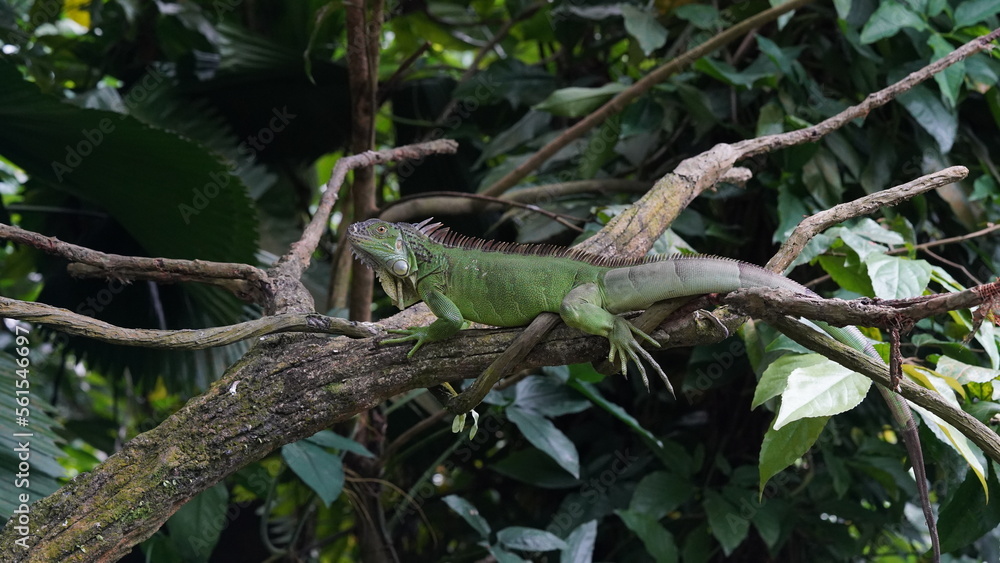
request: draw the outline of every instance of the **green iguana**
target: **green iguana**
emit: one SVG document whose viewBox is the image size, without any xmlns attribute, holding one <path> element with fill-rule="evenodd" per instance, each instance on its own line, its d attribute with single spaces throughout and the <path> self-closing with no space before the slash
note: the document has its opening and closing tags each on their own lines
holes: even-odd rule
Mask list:
<svg viewBox="0 0 1000 563">
<path fill-rule="evenodd" d="M 810 295 L 816 294 L 796 282 L 755 265 L 731 259 L 708 256 L 679 256 L 633 259 L 593 256 L 570 248 L 547 245 L 528 245 L 477 239 L 454 233 L 439 223 L 391 223 L 375 219 L 350 225 L 347 237 L 357 258 L 375 271 L 384 290 L 400 310 L 422 300 L 438 318 L 430 326 L 391 331 L 405 336 L 384 340 L 386 344 L 416 341 L 407 356 L 412 356 L 423 344 L 449 338 L 471 321 L 502 327 L 525 326 L 542 312 L 558 313 L 566 324 L 588 333 L 607 338 L 610 344 L 609 361 L 618 363 L 625 374 L 628 360 L 634 361 L 648 389 L 647 375 L 640 359 L 646 360 L 673 392 L 669 380 L 647 351 L 643 349 L 636 337 L 656 347 L 660 344 L 617 314 L 646 309 L 656 302 L 677 297 L 729 292 L 742 288 L 764 287 L 779 288 Z M 936 562 L 939 558 L 938 538 L 928 498 L 926 476 L 915 422 L 906 401 L 882 385 L 876 385 L 903 431 L 904 441 L 913 467 L 924 513 L 931 535 Z M 856 327 L 839 328 L 822 326 L 833 337 L 881 361 L 881 357 Z"/>
</svg>

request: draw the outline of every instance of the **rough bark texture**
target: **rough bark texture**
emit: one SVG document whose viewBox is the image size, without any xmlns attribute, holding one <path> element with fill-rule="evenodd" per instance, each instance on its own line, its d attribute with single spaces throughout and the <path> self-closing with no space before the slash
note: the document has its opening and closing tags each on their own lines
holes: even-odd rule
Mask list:
<svg viewBox="0 0 1000 563">
<path fill-rule="evenodd" d="M 508 347 L 518 330 L 465 331 L 449 341 L 427 345 L 410 361 L 405 356 L 408 346 L 375 346 L 374 339 L 353 340 L 343 337 L 290 334 L 262 336 L 256 345 L 215 384 L 157 427 L 130 440 L 123 448 L 91 472 L 84 474 L 31 507 L 31 531 L 24 546 L 14 543 L 20 537 L 10 524 L 0 534 L 0 560 L 50 562 L 114 561 L 130 551 L 131 547 L 152 535 L 181 505 L 234 472 L 285 444 L 298 440 L 412 389 L 475 376 Z M 563 327 L 526 358 L 523 367 L 569 363 L 596 359 L 607 353 L 606 341 Z M 393 318 L 386 326 L 407 326 L 427 309 L 418 306 Z M 691 338 L 677 337 L 678 344 Z"/>
</svg>

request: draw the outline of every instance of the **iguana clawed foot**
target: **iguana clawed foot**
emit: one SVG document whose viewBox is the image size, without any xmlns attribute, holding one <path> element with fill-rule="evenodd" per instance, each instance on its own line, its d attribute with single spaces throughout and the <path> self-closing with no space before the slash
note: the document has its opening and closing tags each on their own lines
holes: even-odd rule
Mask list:
<svg viewBox="0 0 1000 563">
<path fill-rule="evenodd" d="M 627 370 L 628 360 L 632 360 L 637 366 L 645 387 L 649 391 L 649 384 L 646 372 L 642 360 L 650 364 L 663 381 L 673 396 L 674 391 L 668 378 L 654 359 L 640 344 L 633 335 L 637 335 L 654 346 L 659 347 L 659 343 L 651 337 L 621 317 L 616 317 L 611 332 L 607 337 L 610 344 L 609 361 L 613 366 L 617 359 L 620 363 L 620 369 L 622 374 L 627 376 Z"/>
</svg>

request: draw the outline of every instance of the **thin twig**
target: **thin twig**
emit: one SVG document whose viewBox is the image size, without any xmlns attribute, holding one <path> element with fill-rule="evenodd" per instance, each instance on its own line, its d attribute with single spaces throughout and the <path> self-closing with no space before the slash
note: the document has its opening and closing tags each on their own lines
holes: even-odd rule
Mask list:
<svg viewBox="0 0 1000 563">
<path fill-rule="evenodd" d="M 340 159 L 336 164 L 312 219 L 304 230 L 301 238 L 291 245 L 290 249 L 274 266 L 297 280 L 308 266 L 312 252 L 317 248 L 320 239 L 326 227 L 340 188 L 348 171 L 367 166 L 402 160 L 411 160 L 422 161 L 425 157 L 435 154 L 454 154 L 459 146 L 454 140 L 440 139 L 434 141 L 379 151 L 369 151 Z"/>
<path fill-rule="evenodd" d="M 170 349 L 194 350 L 220 346 L 277 332 L 300 332 L 334 334 L 341 334 L 355 338 L 366 338 L 380 333 L 379 326 L 371 323 L 360 323 L 339 318 L 316 314 L 285 314 L 264 317 L 228 326 L 199 329 L 164 330 L 124 328 L 61 308 L 49 305 L 0 297 L 0 316 L 43 324 L 66 333 L 120 345 Z"/>
</svg>

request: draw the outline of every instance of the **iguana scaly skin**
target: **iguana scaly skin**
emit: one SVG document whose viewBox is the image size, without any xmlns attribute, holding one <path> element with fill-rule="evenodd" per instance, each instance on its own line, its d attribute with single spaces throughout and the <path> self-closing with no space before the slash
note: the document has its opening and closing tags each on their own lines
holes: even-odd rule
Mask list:
<svg viewBox="0 0 1000 563">
<path fill-rule="evenodd" d="M 636 338 L 658 347 L 658 343 L 617 314 L 646 309 L 656 302 L 677 297 L 729 292 L 742 288 L 771 287 L 812 295 L 816 294 L 796 282 L 755 265 L 726 258 L 705 256 L 629 259 L 598 257 L 567 248 L 547 245 L 524 245 L 476 239 L 453 233 L 439 223 L 391 223 L 375 219 L 350 225 L 347 237 L 357 258 L 375 271 L 385 291 L 400 309 L 423 300 L 438 318 L 429 326 L 392 331 L 404 336 L 383 341 L 387 343 L 415 342 L 407 356 L 411 356 L 425 343 L 449 338 L 471 321 L 502 327 L 525 326 L 542 312 L 558 313 L 569 326 L 609 339 L 609 360 L 625 373 L 629 359 L 635 362 L 648 388 L 648 383 L 641 359 L 647 360 L 672 391 L 668 378 Z M 923 458 L 914 420 L 906 401 L 882 385 L 876 385 L 902 429 L 934 545 L 935 561 L 939 553 L 933 517 L 927 495 Z M 855 327 L 837 328 L 823 325 L 823 329 L 837 339 L 881 361 L 881 357 Z"/>
</svg>

